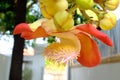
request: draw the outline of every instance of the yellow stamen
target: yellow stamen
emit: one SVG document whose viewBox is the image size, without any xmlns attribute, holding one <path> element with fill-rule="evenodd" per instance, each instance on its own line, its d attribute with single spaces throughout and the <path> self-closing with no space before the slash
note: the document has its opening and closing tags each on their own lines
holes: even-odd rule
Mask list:
<svg viewBox="0 0 120 80">
<path fill-rule="evenodd" d="M 75 49 L 77 48 L 71 45 L 60 43 L 54 43 L 50 45 L 46 48 L 45 48 L 44 52 L 44 56 L 45 56 L 50 60 L 54 61 L 55 62 L 62 63 L 66 63 L 71 60 L 76 58 L 78 55 L 79 54 L 77 49 Z"/>
</svg>

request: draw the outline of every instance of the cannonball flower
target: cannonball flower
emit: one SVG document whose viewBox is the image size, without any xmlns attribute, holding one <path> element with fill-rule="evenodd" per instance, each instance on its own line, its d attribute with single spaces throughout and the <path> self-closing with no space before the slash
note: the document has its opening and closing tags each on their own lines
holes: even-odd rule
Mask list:
<svg viewBox="0 0 120 80">
<path fill-rule="evenodd" d="M 65 32 L 59 33 L 60 32 L 54 33 L 53 32 L 53 36 L 59 37 L 61 41 L 59 42 L 53 43 L 46 47 L 43 53 L 49 59 L 56 62 L 61 63 L 66 63 L 70 60 L 75 59 L 82 65 L 88 67 L 93 67 L 99 64 L 101 59 L 99 50 L 97 44 L 92 38 L 90 35 L 92 35 L 94 36 L 106 44 L 110 46 L 112 46 L 112 42 L 111 41 L 106 34 L 103 33 L 99 31 L 90 24 L 85 24 L 83 25 L 79 25 L 72 31 Z M 32 39 L 40 37 L 47 37 L 51 35 L 52 34 L 47 34 L 45 30 L 42 26 L 43 25 L 35 25 L 39 27 L 34 31 L 32 31 L 30 25 L 25 23 L 20 23 L 22 24 L 17 25 L 14 31 L 14 34 L 21 34 L 21 38 L 22 37 L 29 40 L 30 39 Z"/>
<path fill-rule="evenodd" d="M 42 14 L 44 17 L 49 19 L 53 17 L 58 11 L 66 10 L 68 8 L 68 4 L 67 0 L 39 0 L 40 5 L 40 9 L 42 13 Z"/>
<path fill-rule="evenodd" d="M 109 30 L 115 27 L 116 23 L 116 15 L 112 12 L 108 12 L 105 14 L 104 15 L 103 19 L 101 19 L 99 25 L 102 30 Z"/>
<path fill-rule="evenodd" d="M 65 64 L 69 61 L 73 59 L 77 59 L 78 62 L 82 65 L 88 67 L 93 67 L 99 64 L 101 59 L 99 50 L 97 44 L 92 37 L 93 36 L 100 40 L 104 43 L 109 46 L 111 46 L 113 45 L 112 42 L 109 37 L 105 34 L 99 31 L 95 28 L 94 28 L 92 24 L 82 24 L 75 26 L 74 26 L 66 31 L 61 31 L 57 30 L 56 26 L 55 25 L 53 20 L 43 19 L 41 19 L 35 22 L 30 24 L 24 23 L 19 24 L 15 27 L 14 31 L 14 35 L 21 34 L 21 38 L 22 37 L 25 39 L 32 39 L 36 38 L 41 37 L 55 36 L 60 39 L 60 41 L 53 43 L 49 45 L 44 49 L 43 53 L 46 58 L 54 62 L 56 62 L 60 64 Z"/>
</svg>

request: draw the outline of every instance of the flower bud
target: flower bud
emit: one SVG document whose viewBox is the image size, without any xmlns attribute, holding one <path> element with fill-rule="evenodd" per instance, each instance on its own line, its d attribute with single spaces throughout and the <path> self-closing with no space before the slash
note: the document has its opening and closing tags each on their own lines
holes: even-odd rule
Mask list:
<svg viewBox="0 0 120 80">
<path fill-rule="evenodd" d="M 105 8 L 109 10 L 114 10 L 118 7 L 119 3 L 119 0 L 106 0 L 104 4 L 105 4 Z"/>
<path fill-rule="evenodd" d="M 59 11 L 64 10 L 68 8 L 68 2 L 65 0 L 39 0 L 40 6 L 41 11 L 43 16 L 47 18 L 51 18 Z"/>
<path fill-rule="evenodd" d="M 101 21 L 100 19 L 100 24 L 99 24 L 101 29 L 104 30 L 109 30 L 113 28 L 114 26 L 115 28 L 116 22 L 116 17 L 114 13 L 110 12 L 109 12 L 105 14 L 103 19 Z"/>
<path fill-rule="evenodd" d="M 67 31 L 71 29 L 74 25 L 74 21 L 71 14 L 66 11 L 61 11 L 57 13 L 56 13 L 53 19 L 56 26 L 58 30 L 59 31 Z"/>
<path fill-rule="evenodd" d="M 92 0 L 76 0 L 76 3 L 80 10 L 84 10 L 92 8 L 94 4 L 94 1 Z"/>
</svg>

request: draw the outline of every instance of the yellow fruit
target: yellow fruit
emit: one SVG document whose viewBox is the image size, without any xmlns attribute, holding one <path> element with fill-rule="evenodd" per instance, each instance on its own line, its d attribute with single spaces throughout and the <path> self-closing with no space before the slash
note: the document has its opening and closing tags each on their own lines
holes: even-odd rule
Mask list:
<svg viewBox="0 0 120 80">
<path fill-rule="evenodd" d="M 65 0 L 39 0 L 40 6 L 41 11 L 44 17 L 48 18 L 52 18 L 58 11 L 64 10 L 68 8 L 68 2 Z"/>
<path fill-rule="evenodd" d="M 76 0 L 76 3 L 80 10 L 84 10 L 92 8 L 94 4 L 94 1 L 92 0 Z"/>
<path fill-rule="evenodd" d="M 119 0 L 106 0 L 104 4 L 106 9 L 110 10 L 114 10 L 118 7 L 119 3 Z"/>
<path fill-rule="evenodd" d="M 74 25 L 74 21 L 71 14 L 66 11 L 60 11 L 57 13 L 56 14 L 53 19 L 56 26 L 59 31 L 67 31 L 71 29 Z"/>
<path fill-rule="evenodd" d="M 107 12 L 109 13 L 105 14 L 103 19 L 101 20 L 100 21 L 100 26 L 102 30 L 109 30 L 113 28 L 114 26 L 115 28 L 116 22 L 116 17 L 114 13 L 111 12 Z"/>
</svg>

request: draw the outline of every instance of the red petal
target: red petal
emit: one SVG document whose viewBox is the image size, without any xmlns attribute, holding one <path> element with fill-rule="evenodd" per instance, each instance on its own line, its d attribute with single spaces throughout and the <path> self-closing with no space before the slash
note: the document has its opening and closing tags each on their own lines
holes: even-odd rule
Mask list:
<svg viewBox="0 0 120 80">
<path fill-rule="evenodd" d="M 22 37 L 28 40 L 31 39 L 37 38 L 40 37 L 47 37 L 48 35 L 42 27 L 38 27 L 34 32 L 30 29 L 30 26 L 26 23 L 20 23 L 22 24 L 18 24 L 15 28 L 13 33 L 14 35 L 19 34 L 21 34 L 21 38 Z"/>
<path fill-rule="evenodd" d="M 83 33 L 80 33 L 77 35 L 81 43 L 81 47 L 80 56 L 78 56 L 77 61 L 80 62 L 81 65 L 88 67 L 93 67 L 99 64 L 101 59 L 99 50 L 97 45 L 95 41 L 93 40 L 87 35 Z"/>
<path fill-rule="evenodd" d="M 30 29 L 28 24 L 26 23 L 21 23 L 17 25 L 16 26 L 13 33 L 14 35 L 19 34 L 21 34 L 23 32 L 32 32 L 32 30 Z"/>
<path fill-rule="evenodd" d="M 31 39 L 32 39 L 40 37 L 45 37 L 49 36 L 42 27 L 38 27 L 34 32 L 28 32 L 30 31 L 26 32 L 28 31 L 22 33 L 21 36 L 22 37 L 28 40 Z"/>
<path fill-rule="evenodd" d="M 78 25 L 77 28 L 78 29 L 82 31 L 86 32 L 94 36 L 99 39 L 107 45 L 112 46 L 113 46 L 113 44 L 110 38 L 105 34 L 95 28 L 94 27 L 93 25 L 89 24 L 85 24 L 81 25 Z"/>
</svg>

